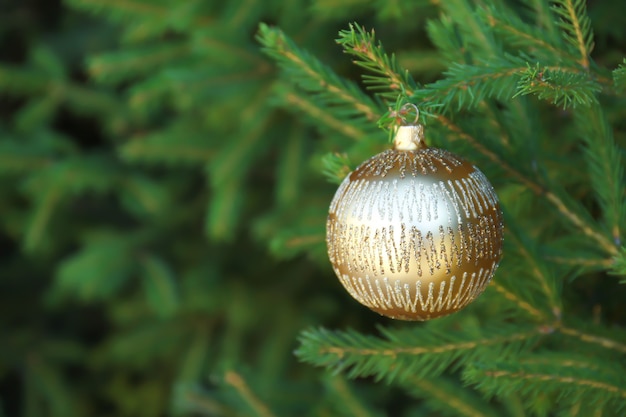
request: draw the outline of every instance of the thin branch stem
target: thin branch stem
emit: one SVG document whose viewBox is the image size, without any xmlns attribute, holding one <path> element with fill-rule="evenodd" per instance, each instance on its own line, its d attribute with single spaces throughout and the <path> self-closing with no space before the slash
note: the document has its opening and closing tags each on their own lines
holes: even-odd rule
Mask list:
<svg viewBox="0 0 626 417">
<path fill-rule="evenodd" d="M 350 124 L 336 118 L 333 114 L 292 92 L 284 94 L 283 99 L 292 107 L 294 107 L 306 113 L 313 118 L 320 121 L 320 124 L 328 126 L 344 135 L 345 136 L 355 140 L 362 140 L 365 135 L 363 131 Z"/>
<path fill-rule="evenodd" d="M 170 8 L 149 2 L 140 2 L 128 0 L 81 0 L 81 3 L 93 8 L 101 8 L 122 10 L 126 13 L 144 17 L 151 16 L 157 18 L 164 18 L 172 13 L 171 12 Z M 215 20 L 211 17 L 203 16 L 196 16 L 192 21 L 193 25 L 202 28 L 206 27 Z"/>
<path fill-rule="evenodd" d="M 457 395 L 453 395 L 437 386 L 437 384 L 429 380 L 414 377 L 407 379 L 405 383 L 413 385 L 420 391 L 420 395 L 427 394 L 432 398 L 436 398 L 439 402 L 444 403 L 461 415 L 468 417 L 484 417 L 488 415 L 486 414 L 468 404 L 460 399 Z"/>
<path fill-rule="evenodd" d="M 363 405 L 350 389 L 344 378 L 338 376 L 331 379 L 330 385 L 341 399 L 344 406 L 348 409 L 351 416 L 358 417 L 373 417 L 374 415 L 364 404 Z"/>
<path fill-rule="evenodd" d="M 613 264 L 613 259 L 595 259 L 573 258 L 569 258 L 550 256 L 545 258 L 556 263 L 573 265 L 578 266 L 590 267 L 594 268 L 596 267 L 605 269 L 610 268 Z"/>
<path fill-rule="evenodd" d="M 560 198 L 550 191 L 546 191 L 544 194 L 547 200 L 550 202 L 564 215 L 586 235 L 593 239 L 602 246 L 602 248 L 612 255 L 616 255 L 618 253 L 618 249 L 610 239 L 592 228 L 583 220 L 566 206 L 564 202 Z"/>
<path fill-rule="evenodd" d="M 526 246 L 519 239 L 514 233 L 508 234 L 514 241 L 519 251 L 524 258 L 526 258 L 531 267 L 531 274 L 535 276 L 540 283 L 542 289 L 546 295 L 550 302 L 550 306 L 553 313 L 557 319 L 561 317 L 561 309 L 557 301 L 558 298 L 551 287 L 548 284 L 548 278 L 538 264 L 536 260 L 528 250 Z"/>
<path fill-rule="evenodd" d="M 526 311 L 541 321 L 544 322 L 548 319 L 547 318 L 544 313 L 537 309 L 527 302 L 521 299 L 516 295 L 498 283 L 493 279 L 489 285 L 508 300 L 518 305 L 522 309 Z"/>
<path fill-rule="evenodd" d="M 351 104 L 356 109 L 365 116 L 368 121 L 377 121 L 379 117 L 378 110 L 360 101 L 343 89 L 336 85 L 328 83 L 324 77 L 313 69 L 302 60 L 301 60 L 299 56 L 288 50 L 281 48 L 280 52 L 284 57 L 292 62 L 306 72 L 309 77 L 316 80 L 319 84 L 321 89 L 325 89 L 330 93 L 336 96 L 342 100 Z"/>
<path fill-rule="evenodd" d="M 325 240 L 325 235 L 321 234 L 313 234 L 315 235 L 303 236 L 299 236 L 288 239 L 285 244 L 286 247 L 290 248 L 306 246 L 310 246 L 323 243 Z"/>
<path fill-rule="evenodd" d="M 587 48 L 581 25 L 576 13 L 575 7 L 572 0 L 565 0 L 565 6 L 570 20 L 575 30 L 576 42 L 581 56 L 579 62 L 583 68 L 588 69 L 589 67 L 589 52 Z"/>
<path fill-rule="evenodd" d="M 363 42 L 359 45 L 355 45 L 352 49 L 353 53 L 363 58 L 367 59 L 378 67 L 380 72 L 386 75 L 390 82 L 389 86 L 390 90 L 400 90 L 405 83 L 401 76 L 395 72 L 389 64 L 373 51 L 374 47 L 370 42 Z"/>
<path fill-rule="evenodd" d="M 537 45 L 538 49 L 545 49 L 551 51 L 555 56 L 560 55 L 564 52 L 542 39 L 533 36 L 529 33 L 519 30 L 513 26 L 497 18 L 497 17 L 490 13 L 487 17 L 488 24 L 492 27 L 498 26 L 501 30 L 508 32 L 533 44 Z"/>
<path fill-rule="evenodd" d="M 502 337 L 496 337 L 468 342 L 456 343 L 432 347 L 413 346 L 411 347 L 399 347 L 384 349 L 378 349 L 351 347 L 342 347 L 334 346 L 324 347 L 320 349 L 320 353 L 331 353 L 336 355 L 340 358 L 347 354 L 352 354 L 364 356 L 386 356 L 395 357 L 401 354 L 411 355 L 438 354 L 459 350 L 470 350 L 482 346 L 487 346 L 528 339 L 539 334 L 544 334 L 543 329 L 539 328 L 531 332 L 524 332 Z"/>
<path fill-rule="evenodd" d="M 499 378 L 503 377 L 539 381 L 555 381 L 563 383 L 571 384 L 583 387 L 601 389 L 618 395 L 623 398 L 626 398 L 626 391 L 620 387 L 603 382 L 588 379 L 548 374 L 517 372 L 500 370 L 496 371 L 489 371 L 485 372 L 485 375 L 495 378 Z"/>
<path fill-rule="evenodd" d="M 260 417 L 275 417 L 275 415 L 251 390 L 247 384 L 239 374 L 233 371 L 228 371 L 225 375 L 225 381 L 235 389 L 246 403 L 250 405 Z"/>
<path fill-rule="evenodd" d="M 556 329 L 561 333 L 573 337 L 585 342 L 595 344 L 611 350 L 614 350 L 622 353 L 626 353 L 626 344 L 607 338 L 585 333 L 579 330 L 562 326 L 561 326 Z"/>
</svg>

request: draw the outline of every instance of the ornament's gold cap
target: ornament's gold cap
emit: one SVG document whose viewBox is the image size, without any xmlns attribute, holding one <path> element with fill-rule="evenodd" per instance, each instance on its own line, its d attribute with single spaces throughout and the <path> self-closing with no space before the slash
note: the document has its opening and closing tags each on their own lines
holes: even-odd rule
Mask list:
<svg viewBox="0 0 626 417">
<path fill-rule="evenodd" d="M 413 151 L 427 147 L 424 141 L 424 131 L 423 126 L 419 124 L 413 125 L 397 126 L 394 138 L 394 149 L 401 151 Z"/>
</svg>

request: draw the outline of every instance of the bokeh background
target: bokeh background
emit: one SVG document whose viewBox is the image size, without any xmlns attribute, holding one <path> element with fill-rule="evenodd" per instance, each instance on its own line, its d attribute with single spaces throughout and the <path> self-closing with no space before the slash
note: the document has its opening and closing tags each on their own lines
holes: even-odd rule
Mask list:
<svg viewBox="0 0 626 417">
<path fill-rule="evenodd" d="M 53 417 L 92 416 L 345 416 L 420 415 L 422 404 L 394 388 L 365 379 L 352 382 L 299 362 L 294 355 L 302 329 L 322 326 L 374 332 L 378 325 L 398 326 L 358 305 L 343 291 L 332 273 L 325 254 L 324 231 L 327 208 L 337 186 L 324 175 L 324 156 L 350 148 L 352 166 L 386 146 L 386 137 L 373 120 L 357 129 L 343 121 L 339 114 L 286 84 L 275 64 L 263 54 L 256 36 L 260 22 L 277 26 L 340 75 L 362 86 L 361 71 L 334 41 L 353 20 L 375 30 L 387 49 L 421 84 L 435 81 L 446 68 L 426 34 L 427 21 L 440 15 L 435 1 L 223 0 L 0 0 L 0 416 Z M 613 8 L 589 1 L 595 32 L 596 50 L 606 66 L 616 66 L 623 57 L 626 28 Z M 587 311 L 605 302 L 599 314 L 617 323 L 623 315 L 621 299 L 606 297 L 620 292 L 616 280 L 582 286 L 579 309 Z M 362 137 L 380 135 L 380 142 L 358 140 Z"/>
</svg>

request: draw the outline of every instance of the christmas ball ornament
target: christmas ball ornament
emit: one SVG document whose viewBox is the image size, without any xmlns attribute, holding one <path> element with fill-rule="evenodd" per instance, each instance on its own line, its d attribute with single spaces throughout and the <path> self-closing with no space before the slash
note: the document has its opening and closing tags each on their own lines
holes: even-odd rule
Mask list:
<svg viewBox="0 0 626 417">
<path fill-rule="evenodd" d="M 344 179 L 332 200 L 327 221 L 327 249 L 334 271 L 345 288 L 357 301 L 382 315 L 401 320 L 426 320 L 450 314 L 463 308 L 481 294 L 491 279 L 502 256 L 503 227 L 501 210 L 494 189 L 482 172 L 470 163 L 446 150 L 427 147 L 424 141 L 422 125 L 400 125 L 395 132 L 394 148 L 383 152 L 364 162 Z"/>
</svg>

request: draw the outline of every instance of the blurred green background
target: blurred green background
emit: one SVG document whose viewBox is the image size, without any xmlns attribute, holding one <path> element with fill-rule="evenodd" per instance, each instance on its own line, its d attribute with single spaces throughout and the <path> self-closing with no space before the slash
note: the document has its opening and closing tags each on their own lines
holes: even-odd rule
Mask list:
<svg viewBox="0 0 626 417">
<path fill-rule="evenodd" d="M 277 26 L 332 69 L 363 87 L 361 72 L 335 43 L 338 32 L 354 21 L 375 30 L 387 49 L 421 84 L 437 80 L 446 67 L 426 35 L 427 21 L 440 15 L 436 2 L 418 1 L 155 0 L 0 0 L 0 416 L 293 416 L 343 416 L 421 415 L 422 404 L 391 386 L 364 380 L 349 382 L 297 361 L 293 353 L 300 331 L 309 327 L 352 328 L 369 333 L 379 324 L 402 327 L 360 306 L 345 293 L 334 276 L 325 254 L 324 231 L 327 208 L 337 186 L 324 176 L 324 156 L 349 149 L 352 166 L 386 147 L 386 134 L 376 127 L 377 120 L 347 125 L 346 116 L 289 86 L 255 39 L 260 22 Z M 591 1 L 597 55 L 604 66 L 614 68 L 623 58 L 626 27 L 614 7 Z M 571 302 L 585 312 L 605 303 L 598 316 L 623 325 L 623 306 L 616 281 L 575 282 Z M 513 187 L 503 196 L 520 212 L 533 204 L 535 197 Z M 558 170 L 562 161 L 554 162 L 555 178 L 574 184 L 580 177 Z M 561 144 L 546 142 L 546 155 Z M 506 179 L 494 178 L 497 187 Z"/>
</svg>

